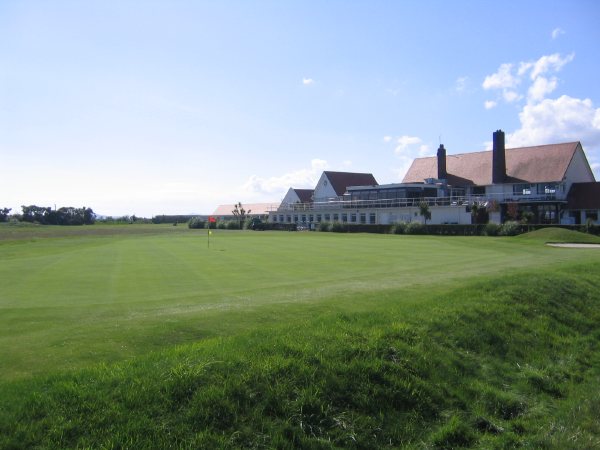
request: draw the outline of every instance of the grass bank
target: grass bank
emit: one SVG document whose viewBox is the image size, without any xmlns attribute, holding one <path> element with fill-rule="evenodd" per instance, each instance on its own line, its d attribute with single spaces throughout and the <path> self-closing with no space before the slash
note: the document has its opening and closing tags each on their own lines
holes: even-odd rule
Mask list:
<svg viewBox="0 0 600 450">
<path fill-rule="evenodd" d="M 205 232 L 178 227 L 126 226 L 112 228 L 103 226 L 68 229 L 27 227 L 10 236 L 0 234 L 0 278 L 9 281 L 0 287 L 0 448 L 429 448 L 474 447 L 593 448 L 600 444 L 597 418 L 600 414 L 600 251 L 592 249 L 559 249 L 546 247 L 547 234 L 513 238 L 353 235 L 321 233 L 216 232 L 208 249 Z M 560 237 L 571 243 L 575 236 Z"/>
<path fill-rule="evenodd" d="M 521 446 L 537 448 L 592 448 L 600 444 L 600 427 L 597 421 L 600 411 L 600 297 L 599 264 L 496 277 L 464 283 L 445 292 L 419 293 L 392 289 L 364 295 L 358 301 L 372 303 L 372 310 L 352 313 L 336 310 L 303 320 L 285 320 L 278 325 L 173 348 L 116 364 L 96 366 L 69 373 L 5 383 L 1 386 L 0 448 L 169 448 L 440 448 L 463 447 L 502 448 Z"/>
</svg>

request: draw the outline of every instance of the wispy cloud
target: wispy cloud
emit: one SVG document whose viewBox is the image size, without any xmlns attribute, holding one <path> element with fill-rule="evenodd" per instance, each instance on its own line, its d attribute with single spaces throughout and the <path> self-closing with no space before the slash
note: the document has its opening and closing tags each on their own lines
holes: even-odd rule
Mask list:
<svg viewBox="0 0 600 450">
<path fill-rule="evenodd" d="M 403 135 L 395 139 L 390 136 L 384 137 L 384 143 L 392 143 L 395 145 L 394 152 L 400 165 L 393 170 L 400 181 L 404 176 L 415 158 L 427 156 L 431 155 L 431 147 L 418 136 Z"/>
<path fill-rule="evenodd" d="M 413 136 L 404 135 L 397 139 L 397 145 L 395 149 L 395 154 L 401 154 L 407 150 L 411 150 L 414 146 L 422 143 L 422 141 L 419 137 Z"/>
<path fill-rule="evenodd" d="M 259 193 L 277 195 L 284 195 L 287 190 L 291 187 L 298 188 L 313 188 L 316 184 L 322 172 L 329 167 L 327 161 L 319 159 L 313 159 L 310 164 L 310 168 L 300 169 L 279 176 L 275 176 L 266 178 L 253 175 L 249 178 L 243 186 L 244 192 L 255 193 Z"/>
<path fill-rule="evenodd" d="M 469 81 L 469 77 L 463 76 L 465 77 L 458 77 L 455 83 L 455 88 L 456 92 L 460 93 L 465 92 L 468 86 Z"/>
<path fill-rule="evenodd" d="M 554 29 L 551 34 L 553 40 L 557 39 L 559 36 L 565 34 L 565 31 L 559 27 L 558 27 Z"/>
<path fill-rule="evenodd" d="M 496 101 L 488 100 L 489 101 L 485 101 L 484 104 L 485 109 L 491 109 L 497 106 L 497 102 Z"/>
<path fill-rule="evenodd" d="M 305 86 L 309 86 L 314 84 L 315 82 L 315 80 L 311 78 L 306 78 L 306 77 L 302 79 L 302 84 Z"/>
<path fill-rule="evenodd" d="M 506 64 L 501 64 L 497 71 L 493 74 L 486 76 L 483 83 L 483 87 L 485 90 L 496 89 L 508 89 L 515 88 L 520 83 L 520 79 L 512 74 L 513 65 L 508 63 L 504 63 Z"/>
</svg>

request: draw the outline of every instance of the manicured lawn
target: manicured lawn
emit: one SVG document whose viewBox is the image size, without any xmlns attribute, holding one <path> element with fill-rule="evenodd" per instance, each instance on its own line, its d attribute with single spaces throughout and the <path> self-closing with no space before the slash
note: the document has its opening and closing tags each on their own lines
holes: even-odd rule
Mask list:
<svg viewBox="0 0 600 450">
<path fill-rule="evenodd" d="M 512 238 L 473 238 L 319 233 L 253 232 L 215 231 L 208 249 L 205 231 L 168 226 L 97 226 L 88 227 L 26 227 L 15 233 L 14 227 L 0 227 L 0 278 L 4 281 L 0 287 L 0 379 L 9 379 L 127 358 L 156 349 L 217 335 L 232 335 L 239 331 L 278 322 L 284 317 L 309 317 L 331 308 L 365 310 L 372 306 L 356 300 L 355 293 L 401 289 L 407 292 L 447 289 L 478 276 L 534 269 L 539 270 L 565 262 L 600 260 L 600 253 L 592 250 L 546 248 L 537 241 L 525 241 Z"/>
<path fill-rule="evenodd" d="M 600 443 L 600 249 L 554 249 L 543 245 L 550 236 L 547 232 L 514 238 L 474 238 L 321 233 L 214 232 L 209 249 L 204 231 L 175 226 L 113 226 L 0 228 L 0 386 L 0 448 L 516 448 L 596 448 Z M 589 238 L 551 232 L 552 241 Z"/>
</svg>

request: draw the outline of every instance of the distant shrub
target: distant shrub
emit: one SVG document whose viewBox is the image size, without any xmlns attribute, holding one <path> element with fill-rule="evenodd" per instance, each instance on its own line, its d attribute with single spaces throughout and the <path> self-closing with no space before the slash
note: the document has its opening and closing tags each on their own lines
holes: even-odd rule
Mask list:
<svg viewBox="0 0 600 450">
<path fill-rule="evenodd" d="M 337 222 L 333 222 L 331 225 L 330 231 L 335 232 L 345 232 L 345 229 L 342 223 L 335 221 Z"/>
<path fill-rule="evenodd" d="M 192 218 L 188 221 L 188 228 L 193 229 L 201 229 L 205 228 L 206 224 L 206 221 L 201 219 L 202 218 L 200 218 L 196 217 Z"/>
<path fill-rule="evenodd" d="M 226 229 L 227 227 L 227 226 L 226 222 L 222 221 L 219 221 L 217 224 L 217 229 Z"/>
<path fill-rule="evenodd" d="M 501 227 L 499 233 L 502 236 L 514 236 L 519 234 L 522 232 L 522 228 L 520 224 L 518 222 L 512 221 L 508 221 L 501 225 Z"/>
<path fill-rule="evenodd" d="M 484 234 L 487 236 L 498 236 L 498 233 L 499 235 L 501 229 L 501 225 L 494 223 L 488 223 L 487 225 L 486 223 L 484 230 Z"/>
<path fill-rule="evenodd" d="M 597 235 L 600 234 L 600 226 L 595 224 L 594 220 L 590 218 L 589 217 L 586 221 L 585 225 L 582 227 L 584 232 L 591 234 Z"/>
<path fill-rule="evenodd" d="M 406 233 L 407 223 L 403 222 L 400 222 L 393 225 L 392 232 L 395 234 L 404 234 Z"/>
<path fill-rule="evenodd" d="M 419 235 L 426 234 L 427 230 L 425 225 L 419 222 L 411 222 L 407 224 L 406 225 L 405 232 L 406 234 L 415 235 Z"/>
<path fill-rule="evenodd" d="M 225 225 L 227 230 L 236 230 L 240 229 L 240 224 L 239 222 L 235 220 L 230 220 L 232 221 L 227 221 Z"/>
<path fill-rule="evenodd" d="M 318 225 L 318 231 L 326 232 L 330 231 L 331 227 L 331 224 L 328 222 L 320 222 Z"/>
</svg>

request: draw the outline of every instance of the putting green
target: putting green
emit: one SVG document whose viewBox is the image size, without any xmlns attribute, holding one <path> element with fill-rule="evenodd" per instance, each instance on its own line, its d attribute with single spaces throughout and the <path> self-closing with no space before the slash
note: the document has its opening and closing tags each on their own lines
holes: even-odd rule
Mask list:
<svg viewBox="0 0 600 450">
<path fill-rule="evenodd" d="M 548 248 L 540 242 L 510 238 L 405 236 L 360 234 L 214 231 L 208 248 L 206 231 L 181 227 L 149 226 L 110 227 L 99 226 L 67 228 L 38 227 L 17 232 L 7 227 L 0 228 L 0 348 L 0 379 L 11 379 L 52 371 L 123 359 L 167 346 L 211 336 L 232 334 L 241 329 L 257 328 L 285 317 L 308 317 L 323 308 L 369 308 L 354 297 L 351 304 L 343 303 L 349 294 L 397 289 L 432 289 L 437 286 L 455 286 L 464 280 L 503 272 L 527 270 L 565 263 L 600 260 L 600 253 L 593 250 Z"/>
</svg>

